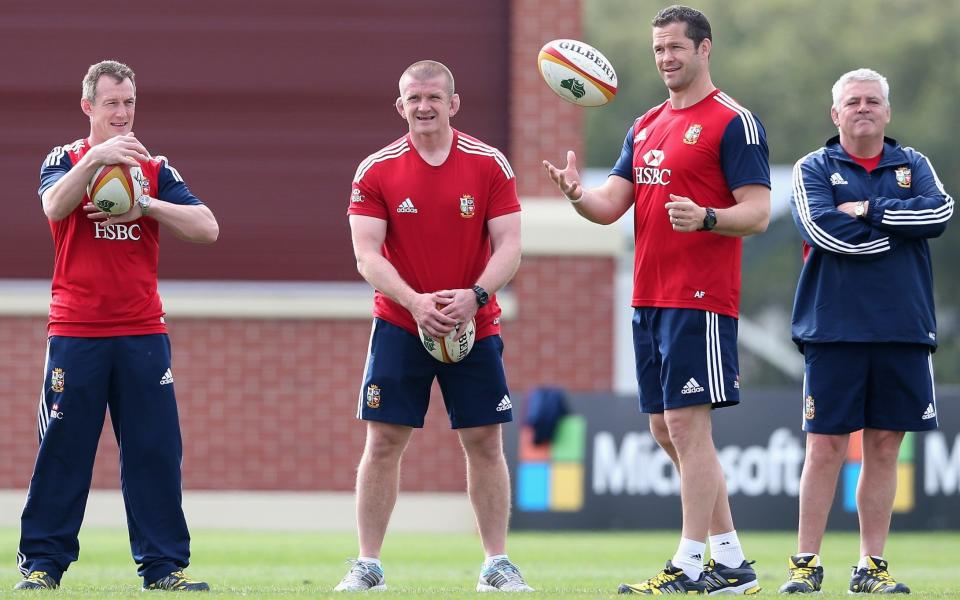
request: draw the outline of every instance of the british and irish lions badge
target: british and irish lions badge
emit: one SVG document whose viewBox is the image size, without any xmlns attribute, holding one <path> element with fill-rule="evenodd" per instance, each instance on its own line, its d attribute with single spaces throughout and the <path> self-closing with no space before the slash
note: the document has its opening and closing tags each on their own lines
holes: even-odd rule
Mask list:
<svg viewBox="0 0 960 600">
<path fill-rule="evenodd" d="M 374 409 L 378 409 L 380 405 L 381 393 L 380 395 L 381 390 L 379 386 L 375 384 L 371 384 L 367 386 L 366 397 L 366 403 L 369 408 Z"/>
<path fill-rule="evenodd" d="M 51 372 L 51 390 L 55 393 L 62 393 L 64 390 L 65 373 L 62 368 L 56 367 Z"/>
<path fill-rule="evenodd" d="M 475 205 L 474 196 L 467 194 L 463 194 L 460 199 L 460 213 L 463 218 L 472 218 L 475 214 Z"/>
</svg>

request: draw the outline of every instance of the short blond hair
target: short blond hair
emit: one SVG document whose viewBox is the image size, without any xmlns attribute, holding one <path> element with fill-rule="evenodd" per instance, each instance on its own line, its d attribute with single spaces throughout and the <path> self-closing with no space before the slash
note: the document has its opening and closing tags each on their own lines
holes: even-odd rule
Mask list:
<svg viewBox="0 0 960 600">
<path fill-rule="evenodd" d="M 136 90 L 135 75 L 133 70 L 128 66 L 118 61 L 112 60 L 104 60 L 90 66 L 82 82 L 82 97 L 87 100 L 92 104 L 95 104 L 96 94 L 96 87 L 100 77 L 106 75 L 111 77 L 118 83 L 122 83 L 125 79 L 129 79 L 134 87 L 134 94 Z"/>
<path fill-rule="evenodd" d="M 439 76 L 443 76 L 447 82 L 447 91 L 450 98 L 455 94 L 455 85 L 454 78 L 450 69 L 440 62 L 431 60 L 421 60 L 409 66 L 403 73 L 399 81 L 399 87 L 401 95 L 403 94 L 404 80 L 409 77 L 418 81 L 424 81 Z"/>
</svg>

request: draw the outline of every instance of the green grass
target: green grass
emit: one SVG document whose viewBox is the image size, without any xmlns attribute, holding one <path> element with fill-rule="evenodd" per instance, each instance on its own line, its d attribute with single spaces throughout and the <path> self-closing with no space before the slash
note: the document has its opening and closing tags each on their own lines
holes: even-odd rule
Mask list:
<svg viewBox="0 0 960 600">
<path fill-rule="evenodd" d="M 346 559 L 355 555 L 357 542 L 351 533 L 268 533 L 194 530 L 191 575 L 208 580 L 214 590 L 211 595 L 221 598 L 335 598 L 330 591 L 347 570 Z M 542 597 L 559 598 L 614 597 L 618 582 L 641 580 L 656 573 L 676 547 L 678 532 L 641 532 L 623 533 L 513 533 L 510 539 L 510 555 Z M 385 595 L 400 598 L 477 598 L 474 588 L 482 557 L 477 536 L 466 534 L 405 534 L 389 534 L 383 555 L 390 590 Z M 56 598 L 142 598 L 124 531 L 90 528 L 81 533 L 81 557 L 65 576 Z M 960 572 L 953 562 L 960 553 L 960 535 L 949 533 L 894 533 L 886 551 L 894 576 L 910 585 L 916 595 L 939 598 L 960 596 Z M 795 548 L 794 533 L 741 533 L 749 558 L 755 559 L 764 595 L 773 597 L 786 575 L 786 558 Z M 822 552 L 827 571 L 824 598 L 844 598 L 851 565 L 857 561 L 858 546 L 855 534 L 829 533 Z M 16 529 L 0 528 L 0 545 L 9 559 L 0 567 L 0 597 L 24 597 L 10 589 L 20 578 L 13 562 L 18 536 Z"/>
</svg>

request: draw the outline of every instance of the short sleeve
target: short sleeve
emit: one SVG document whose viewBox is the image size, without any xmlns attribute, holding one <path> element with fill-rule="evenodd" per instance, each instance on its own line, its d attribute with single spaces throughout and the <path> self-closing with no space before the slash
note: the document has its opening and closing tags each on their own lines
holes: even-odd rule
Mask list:
<svg viewBox="0 0 960 600">
<path fill-rule="evenodd" d="M 611 171 L 610 175 L 616 175 L 628 180 L 632 183 L 634 181 L 633 174 L 633 154 L 634 126 L 632 125 L 628 128 L 620 156 Z"/>
<path fill-rule="evenodd" d="M 160 161 L 158 172 L 157 192 L 156 197 L 163 201 L 183 205 L 201 205 L 203 204 L 188 188 L 178 170 L 169 164 L 168 159 L 164 156 L 156 156 L 155 159 Z"/>
<path fill-rule="evenodd" d="M 722 169 L 731 191 L 746 185 L 757 184 L 770 187 L 769 153 L 764 129 L 760 121 L 745 109 L 740 109 L 739 114 L 728 123 L 721 140 L 720 159 Z"/>
<path fill-rule="evenodd" d="M 38 196 L 42 198 L 43 194 L 51 187 L 73 167 L 72 159 L 65 146 L 59 146 L 51 150 L 41 165 L 40 176 L 40 185 L 38 191 Z"/>
</svg>

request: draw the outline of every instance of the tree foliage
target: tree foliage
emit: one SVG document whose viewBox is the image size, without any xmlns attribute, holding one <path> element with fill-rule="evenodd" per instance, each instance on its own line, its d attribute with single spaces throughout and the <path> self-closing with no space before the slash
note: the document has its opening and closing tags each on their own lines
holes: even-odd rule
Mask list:
<svg viewBox="0 0 960 600">
<path fill-rule="evenodd" d="M 699 0 L 693 5 L 708 16 L 714 33 L 711 72 L 714 83 L 753 111 L 766 127 L 772 164 L 791 164 L 837 133 L 829 118 L 832 85 L 842 73 L 862 66 L 874 69 L 889 78 L 892 119 L 886 134 L 928 155 L 949 193 L 960 191 L 960 146 L 953 139 L 960 124 L 960 35 L 960 2 L 953 0 L 766 0 L 762 2 L 734 2 L 727 0 Z M 617 158 L 627 126 L 644 111 L 666 99 L 666 90 L 656 71 L 651 48 L 650 21 L 659 9 L 671 3 L 651 0 L 584 0 L 585 40 L 599 48 L 616 67 L 620 86 L 616 100 L 609 106 L 587 111 L 586 165 L 609 168 Z M 938 381 L 960 382 L 960 263 L 960 224 L 952 223 L 943 237 L 930 243 L 934 254 L 941 349 L 937 359 Z M 774 240 L 751 241 L 746 251 L 763 246 L 762 257 L 745 262 L 744 311 L 761 310 L 766 302 L 788 311 L 799 263 L 784 269 L 797 254 L 798 235 L 790 227 L 776 226 L 766 233 Z"/>
</svg>

